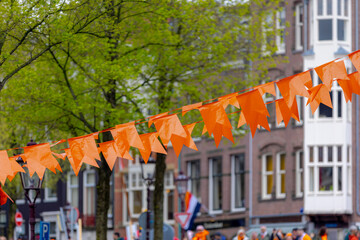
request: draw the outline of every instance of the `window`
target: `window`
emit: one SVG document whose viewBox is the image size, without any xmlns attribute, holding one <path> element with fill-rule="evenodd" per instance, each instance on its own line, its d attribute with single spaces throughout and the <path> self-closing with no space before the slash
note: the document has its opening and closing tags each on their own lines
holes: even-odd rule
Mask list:
<svg viewBox="0 0 360 240">
<path fill-rule="evenodd" d="M 318 148 L 318 160 L 319 162 L 323 162 L 323 148 L 324 147 L 320 146 Z"/>
<path fill-rule="evenodd" d="M 302 197 L 303 195 L 304 174 L 303 168 L 304 166 L 304 154 L 302 150 L 296 152 L 296 196 L 298 197 Z"/>
<path fill-rule="evenodd" d="M 286 17 L 285 8 L 283 8 L 278 12 L 277 13 L 277 24 L 276 24 L 278 32 L 276 36 L 276 42 L 278 50 L 277 53 L 285 53 L 285 37 L 286 33 L 285 29 L 286 21 Z"/>
<path fill-rule="evenodd" d="M 57 201 L 57 193 L 56 182 L 53 187 L 48 181 L 45 181 L 45 187 L 44 191 L 45 193 L 45 197 L 44 201 L 48 202 L 53 201 Z M 46 178 L 49 178 L 49 173 L 50 172 L 46 171 Z"/>
<path fill-rule="evenodd" d="M 342 93 L 341 91 L 336 91 L 337 93 L 337 117 L 340 118 L 342 117 Z"/>
<path fill-rule="evenodd" d="M 312 147 L 309 147 L 309 162 L 314 162 L 314 147 L 310 146 Z"/>
<path fill-rule="evenodd" d="M 296 13 L 295 18 L 295 49 L 299 51 L 303 50 L 303 44 L 304 40 L 303 33 L 304 8 L 302 4 L 297 4 L 295 8 Z"/>
<path fill-rule="evenodd" d="M 195 160 L 193 161 L 188 161 L 187 164 L 187 169 L 188 175 L 190 178 L 189 182 L 188 183 L 188 188 L 193 195 L 201 202 L 200 183 L 200 160 Z"/>
<path fill-rule="evenodd" d="M 69 202 L 71 206 L 78 208 L 79 206 L 79 189 L 78 191 L 79 186 L 78 181 L 78 177 L 73 173 L 69 173 L 68 178 L 68 197 L 67 201 Z"/>
<path fill-rule="evenodd" d="M 241 154 L 236 154 L 231 156 L 232 166 L 231 176 L 232 180 L 232 198 L 231 200 L 232 210 L 241 209 L 245 207 L 245 154 L 243 153 L 239 153 Z"/>
<path fill-rule="evenodd" d="M 333 108 L 331 108 L 321 103 L 320 102 L 319 109 L 319 117 L 322 118 L 332 118 L 333 116 Z M 332 93 L 334 92 L 331 92 L 330 95 L 331 101 L 333 100 Z"/>
<path fill-rule="evenodd" d="M 336 190 L 341 191 L 342 191 L 342 167 L 340 166 L 336 169 L 338 169 L 338 174 L 337 172 L 338 176 L 338 181 L 337 185 L 338 189 Z"/>
<path fill-rule="evenodd" d="M 337 146 L 337 156 L 338 162 L 342 162 L 342 146 Z"/>
<path fill-rule="evenodd" d="M 277 154 L 277 177 L 276 190 L 276 194 L 277 198 L 283 198 L 286 196 L 285 183 L 285 175 L 286 171 L 285 166 L 286 154 L 284 153 L 281 153 Z"/>
<path fill-rule="evenodd" d="M 269 126 L 270 128 L 276 125 L 275 114 L 276 113 L 275 108 L 275 103 L 266 104 L 268 102 L 272 102 L 274 100 L 274 96 L 272 94 L 266 93 L 265 93 L 263 97 L 264 101 L 266 105 L 268 112 L 271 115 L 268 118 Z M 262 129 L 264 129 L 263 127 Z"/>
<path fill-rule="evenodd" d="M 90 216 L 94 216 L 95 218 L 95 196 L 96 178 L 95 171 L 93 170 L 86 170 L 84 173 L 84 215 Z"/>
<path fill-rule="evenodd" d="M 165 183 L 164 202 L 164 216 L 165 220 L 173 220 L 174 218 L 175 207 L 174 206 L 174 188 L 175 190 L 174 181 L 174 173 L 172 170 L 168 170 L 165 174 L 165 180 L 164 178 Z"/>
<path fill-rule="evenodd" d="M 210 192 L 209 190 L 210 198 L 210 209 L 213 211 L 219 211 L 219 213 L 222 209 L 222 158 L 220 157 L 213 157 L 215 158 L 210 158 L 210 169 L 209 167 L 210 173 L 209 175 L 210 179 Z"/>
<path fill-rule="evenodd" d="M 263 155 L 262 162 L 263 160 L 262 169 L 262 195 L 263 199 L 270 199 L 271 197 L 273 185 L 273 160 L 272 155 Z"/>
<path fill-rule="evenodd" d="M 348 26 L 349 18 L 349 5 L 348 0 L 318 0 L 317 8 L 317 12 L 319 35 L 319 41 L 324 41 L 333 40 L 334 36 L 338 41 L 347 41 Z M 334 33 L 337 35 L 333 36 L 333 34 Z"/>
<path fill-rule="evenodd" d="M 315 185 L 314 178 L 315 180 L 314 173 L 314 167 L 309 167 L 309 192 L 314 192 L 314 183 Z"/>
<path fill-rule="evenodd" d="M 332 146 L 328 146 L 328 162 L 333 162 L 333 147 Z"/>
<path fill-rule="evenodd" d="M 295 125 L 303 125 L 304 113 L 304 101 L 303 97 L 300 96 L 296 96 L 297 105 L 298 107 L 299 119 L 300 121 L 293 120 L 295 121 Z"/>
<path fill-rule="evenodd" d="M 319 191 L 333 191 L 333 167 L 319 167 Z"/>
</svg>

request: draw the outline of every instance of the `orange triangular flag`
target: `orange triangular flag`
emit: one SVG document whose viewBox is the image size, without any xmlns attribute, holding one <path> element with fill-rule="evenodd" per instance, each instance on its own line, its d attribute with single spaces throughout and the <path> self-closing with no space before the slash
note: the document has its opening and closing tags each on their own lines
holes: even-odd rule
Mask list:
<svg viewBox="0 0 360 240">
<path fill-rule="evenodd" d="M 199 108 L 199 110 L 202 116 L 205 125 L 208 132 L 210 136 L 213 134 L 216 145 L 218 146 L 221 140 L 222 136 L 224 136 L 230 140 L 233 141 L 233 139 L 231 131 L 232 127 L 224 108 L 224 104 L 222 101 L 218 101 L 218 102 L 207 104 Z M 229 134 L 229 129 L 230 131 L 231 134 Z"/>
<path fill-rule="evenodd" d="M 17 172 L 25 172 L 24 170 L 16 161 L 12 160 L 9 159 L 8 155 L 6 150 L 2 150 L 1 152 L 0 150 L 0 159 L 1 163 L 0 172 L 0 182 L 3 184 L 5 184 L 6 180 L 9 176 L 13 176 L 16 175 Z"/>
<path fill-rule="evenodd" d="M 46 169 L 48 169 L 55 173 L 57 168 L 60 172 L 61 168 L 59 164 L 55 158 L 52 154 L 49 143 L 42 143 L 44 144 L 40 144 L 29 146 L 24 147 L 23 161 L 24 160 L 26 160 L 30 176 L 31 176 L 36 172 L 40 179 L 42 179 L 44 175 Z"/>
<path fill-rule="evenodd" d="M 73 164 L 72 164 L 74 172 L 76 171 L 74 170 L 80 170 L 81 166 L 82 163 L 86 163 L 93 166 L 98 167 L 98 165 L 96 161 L 96 159 L 100 160 L 99 154 L 97 148 L 95 140 L 95 136 L 92 134 L 84 136 L 68 139 L 71 155 L 70 153 L 70 157 L 67 150 L 66 154 L 70 162 L 69 156 L 71 159 L 72 157 Z"/>
<path fill-rule="evenodd" d="M 145 162 L 146 164 L 151 154 L 151 152 L 161 153 L 163 154 L 167 154 L 167 153 L 161 144 L 158 138 L 158 133 L 156 132 L 152 132 L 154 133 L 149 133 L 140 135 L 140 137 L 145 148 L 144 150 L 139 150 L 142 157 Z"/>
<path fill-rule="evenodd" d="M 243 112 L 241 112 L 240 115 L 238 123 L 238 126 L 237 127 L 239 128 L 245 124 L 246 124 L 246 120 L 244 116 Z"/>
<path fill-rule="evenodd" d="M 125 158 L 129 158 L 130 155 L 129 153 L 130 149 L 131 146 L 140 149 L 144 149 L 144 148 L 143 144 L 135 127 L 135 123 L 134 122 L 130 122 L 125 124 L 117 125 L 115 129 L 111 130 L 111 133 L 114 139 L 115 143 L 117 147 L 117 150 L 121 157 Z M 131 161 L 133 157 L 130 157 Z"/>
<path fill-rule="evenodd" d="M 240 108 L 239 104 L 236 98 L 237 95 L 238 97 L 238 93 L 232 93 L 227 95 L 226 95 L 218 98 L 218 100 L 223 102 L 223 106 L 225 110 L 228 105 L 236 106 L 234 107 L 239 108 Z"/>
<path fill-rule="evenodd" d="M 358 50 L 354 52 L 349 54 L 348 56 L 352 63 L 359 72 L 360 70 L 360 50 Z"/>
<path fill-rule="evenodd" d="M 306 105 L 315 101 L 317 103 L 311 107 L 313 115 L 319 104 L 322 103 L 326 105 L 331 108 L 332 108 L 332 104 L 330 96 L 329 91 L 325 85 L 324 84 L 320 84 L 316 86 L 310 89 L 309 88 L 310 96 Z"/>
<path fill-rule="evenodd" d="M 186 138 L 187 134 L 178 117 L 177 114 L 173 114 L 165 117 L 159 118 L 154 120 L 155 128 L 156 128 L 164 146 L 167 147 L 168 144 L 172 135 L 176 135 L 180 137 Z"/>
<path fill-rule="evenodd" d="M 198 102 L 200 103 L 197 103 L 185 106 L 182 107 L 182 116 L 184 116 L 187 112 L 191 110 L 196 109 L 201 106 L 202 106 L 202 102 Z"/>
<path fill-rule="evenodd" d="M 257 89 L 238 96 L 237 98 L 241 107 L 246 121 L 249 126 L 253 136 L 254 136 L 258 125 L 260 125 L 269 131 L 270 131 L 269 125 L 268 122 L 267 117 L 270 116 L 265 105 L 261 95 Z"/>
<path fill-rule="evenodd" d="M 350 80 L 351 84 L 351 88 L 353 92 L 354 93 L 358 95 L 360 95 L 360 76 L 359 72 L 355 72 L 348 75 L 348 76 Z"/>
<path fill-rule="evenodd" d="M 101 152 L 102 152 L 107 163 L 110 169 L 113 170 L 113 167 L 116 161 L 116 160 L 119 156 L 118 152 L 116 150 L 116 146 L 114 142 L 115 141 L 109 141 L 105 142 L 99 143 L 99 148 Z"/>
<path fill-rule="evenodd" d="M 274 82 L 267 82 L 269 83 L 262 84 L 256 87 L 254 87 L 254 89 L 258 89 L 261 95 L 264 95 L 265 93 L 269 93 L 276 97 L 276 92 Z"/>
<path fill-rule="evenodd" d="M 69 148 L 63 150 L 65 151 L 65 152 L 69 162 L 71 165 L 74 172 L 77 177 L 78 175 L 78 174 L 81 168 L 82 162 L 79 163 L 75 162 L 73 158 L 71 153 L 71 149 Z"/>
<path fill-rule="evenodd" d="M 9 198 L 12 203 L 13 201 L 8 195 L 2 188 L 0 185 L 0 206 L 1 206 L 5 204 L 6 204 L 6 203 Z"/>
<path fill-rule="evenodd" d="M 309 71 L 307 71 L 302 73 L 282 79 L 276 83 L 278 87 L 280 92 L 289 108 L 292 106 L 296 96 L 297 95 L 309 98 L 309 94 L 307 91 L 305 87 L 305 83 L 309 81 L 311 82 L 311 76 Z"/>
<path fill-rule="evenodd" d="M 197 123 L 192 123 L 194 124 L 184 125 L 184 128 L 187 134 L 187 137 L 185 138 L 175 135 L 172 135 L 171 138 L 171 142 L 174 149 L 176 155 L 179 156 L 181 152 L 183 145 L 184 145 L 188 147 L 197 151 L 198 150 L 191 136 L 191 134 L 196 124 Z"/>
<path fill-rule="evenodd" d="M 340 80 L 338 79 L 345 80 L 349 80 L 346 70 L 345 66 L 344 61 L 338 61 L 334 60 L 334 61 L 327 63 L 315 68 L 315 70 L 318 75 L 324 84 L 328 89 L 330 91 L 331 91 L 332 81 L 335 79 Z"/>
<path fill-rule="evenodd" d="M 350 80 L 337 80 L 338 83 L 342 89 L 344 93 L 344 95 L 346 102 L 351 101 L 352 99 L 352 95 L 353 91 L 352 86 L 352 81 Z"/>
<path fill-rule="evenodd" d="M 293 103 L 293 105 L 290 109 L 287 105 L 284 99 L 280 99 L 275 102 L 276 106 L 276 112 L 277 124 L 280 124 L 283 119 L 286 128 L 292 116 L 295 120 L 299 121 L 299 117 L 297 103 L 295 100 Z"/>
<path fill-rule="evenodd" d="M 148 124 L 149 129 L 154 122 L 154 120 L 162 118 L 166 116 L 168 116 L 168 112 L 164 112 L 166 113 L 162 113 L 149 117 Z"/>
</svg>

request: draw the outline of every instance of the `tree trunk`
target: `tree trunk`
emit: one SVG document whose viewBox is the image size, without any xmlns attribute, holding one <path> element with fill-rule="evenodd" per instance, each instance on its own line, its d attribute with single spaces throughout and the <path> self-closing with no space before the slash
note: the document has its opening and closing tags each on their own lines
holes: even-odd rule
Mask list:
<svg viewBox="0 0 360 240">
<path fill-rule="evenodd" d="M 97 193 L 96 210 L 96 240 L 107 240 L 107 232 L 108 228 L 107 225 L 108 217 L 108 213 L 110 198 L 110 180 L 112 172 L 110 169 L 103 156 L 101 154 L 101 165 L 98 171 Z"/>
<path fill-rule="evenodd" d="M 162 240 L 163 238 L 163 210 L 164 190 L 164 178 L 166 167 L 166 162 L 165 164 L 166 156 L 167 155 L 161 154 L 157 154 L 156 163 L 155 182 L 154 197 L 153 202 L 154 200 L 154 240 Z"/>
</svg>

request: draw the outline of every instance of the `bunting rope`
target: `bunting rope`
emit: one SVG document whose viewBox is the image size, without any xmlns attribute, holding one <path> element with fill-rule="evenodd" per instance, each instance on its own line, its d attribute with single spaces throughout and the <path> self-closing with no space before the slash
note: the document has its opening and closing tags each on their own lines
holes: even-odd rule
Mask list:
<svg viewBox="0 0 360 240">
<path fill-rule="evenodd" d="M 67 158 L 75 174 L 79 174 L 82 164 L 88 164 L 92 166 L 99 167 L 96 160 L 100 160 L 100 153 L 102 153 L 107 163 L 112 170 L 117 158 L 122 158 L 133 160 L 129 152 L 131 147 L 138 149 L 146 164 L 152 152 L 167 154 L 166 150 L 170 141 L 178 157 L 184 145 L 191 149 L 198 150 L 191 136 L 193 129 L 197 123 L 204 122 L 203 134 L 207 133 L 214 138 L 217 148 L 223 136 L 233 142 L 232 127 L 228 115 L 240 113 L 237 129 L 247 123 L 249 127 L 253 137 L 260 126 L 270 131 L 268 120 L 269 114 L 266 105 L 275 103 L 276 113 L 276 120 L 279 125 L 283 120 L 286 128 L 291 118 L 299 121 L 299 116 L 296 95 L 308 98 L 307 105 L 309 105 L 313 114 L 322 103 L 332 109 L 332 102 L 330 96 L 333 81 L 337 81 L 343 91 L 346 102 L 352 101 L 352 94 L 360 94 L 360 49 L 340 59 L 336 59 L 322 65 L 298 74 L 245 89 L 216 98 L 188 105 L 162 113 L 115 126 L 101 131 L 82 136 L 29 146 L 9 149 L 0 151 L 0 160 L 2 164 L 0 171 L 0 183 L 4 185 L 7 179 L 12 180 L 18 172 L 24 172 L 24 169 L 15 161 L 19 156 L 24 160 L 31 176 L 36 173 L 42 179 L 47 168 L 53 172 L 62 171 L 57 158 L 63 160 Z M 179 112 L 184 116 L 188 111 L 199 110 L 202 120 L 183 126 L 178 116 Z M 149 128 L 154 124 L 156 131 L 139 135 L 135 126 L 147 122 Z M 98 133 L 111 132 L 114 140 L 96 144 Z M 69 148 L 63 149 L 63 153 L 52 152 L 51 147 L 68 141 Z M 276 98 L 276 86 L 283 97 L 265 103 L 263 97 L 267 93 L 272 95 Z M 344 64 L 348 58 L 358 71 L 348 74 Z M 322 83 L 313 86 L 310 70 L 315 71 Z M 8 156 L 8 151 L 23 148 L 24 153 L 11 157 Z M 230 104 L 240 110 L 227 114 L 225 110 Z M 9 196 L 0 188 L 0 196 Z M 1 200 L 0 205 L 5 202 Z"/>
</svg>

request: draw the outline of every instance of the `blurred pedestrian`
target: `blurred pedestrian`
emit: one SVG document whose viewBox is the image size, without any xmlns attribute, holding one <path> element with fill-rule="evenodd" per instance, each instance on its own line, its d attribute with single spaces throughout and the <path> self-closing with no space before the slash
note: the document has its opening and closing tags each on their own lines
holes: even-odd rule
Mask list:
<svg viewBox="0 0 360 240">
<path fill-rule="evenodd" d="M 251 236 L 251 240 L 258 240 L 258 236 L 257 238 L 258 235 L 257 232 L 252 232 Z"/>
<path fill-rule="evenodd" d="M 246 240 L 250 239 L 245 235 L 245 229 L 242 227 L 241 226 L 237 233 L 237 235 L 232 239 L 235 240 Z"/>
<path fill-rule="evenodd" d="M 293 228 L 292 231 L 292 239 L 294 240 L 298 240 L 299 239 L 298 232 L 298 228 Z"/>
<path fill-rule="evenodd" d="M 283 237 L 282 230 L 280 229 L 277 230 L 274 228 L 272 233 L 270 237 L 270 240 L 282 240 L 284 236 Z"/>
<path fill-rule="evenodd" d="M 270 237 L 268 233 L 267 234 L 267 230 L 266 226 L 261 226 L 259 236 L 258 234 L 258 239 L 261 240 L 270 240 Z"/>
<path fill-rule="evenodd" d="M 124 240 L 124 238 L 122 238 L 119 232 L 114 232 L 113 237 L 114 240 Z"/>
<path fill-rule="evenodd" d="M 311 238 L 306 232 L 305 234 L 305 229 L 298 229 L 298 238 L 299 236 L 298 240 L 311 240 Z"/>
<path fill-rule="evenodd" d="M 321 227 L 319 231 L 319 235 L 320 239 L 318 240 L 325 240 L 329 239 L 327 237 L 327 228 L 325 227 Z"/>
<path fill-rule="evenodd" d="M 196 228 L 196 233 L 194 237 L 193 236 L 192 240 L 210 240 L 209 232 L 206 230 L 205 230 L 204 226 L 200 225 L 199 224 Z"/>
<path fill-rule="evenodd" d="M 349 232 L 345 237 L 344 239 L 347 240 L 358 240 L 357 233 L 358 233 L 358 229 L 357 227 L 353 225 L 353 227 L 352 225 L 349 229 Z"/>
<path fill-rule="evenodd" d="M 0 240 L 6 240 L 8 239 L 4 236 L 0 236 Z"/>
</svg>

